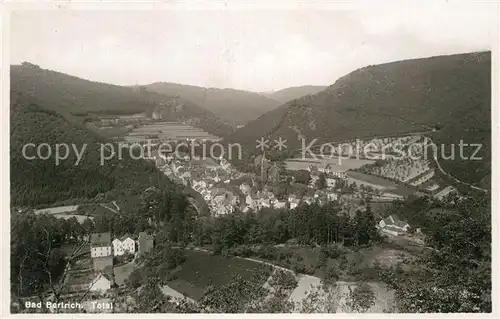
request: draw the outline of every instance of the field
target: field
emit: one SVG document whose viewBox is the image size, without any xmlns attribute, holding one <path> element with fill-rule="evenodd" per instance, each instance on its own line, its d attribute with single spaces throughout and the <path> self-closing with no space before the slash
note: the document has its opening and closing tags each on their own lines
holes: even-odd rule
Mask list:
<svg viewBox="0 0 500 319">
<path fill-rule="evenodd" d="M 71 219 L 69 218 L 75 217 L 79 223 L 83 223 L 86 219 L 93 219 L 93 217 L 82 215 L 76 214 L 74 213 L 78 211 L 79 205 L 72 205 L 70 206 L 61 206 L 55 207 L 36 210 L 33 212 L 37 215 L 42 214 L 48 214 L 53 216 L 56 218 Z"/>
<path fill-rule="evenodd" d="M 168 286 L 177 291 L 193 299 L 198 300 L 202 297 L 206 287 L 210 284 L 216 286 L 223 285 L 230 282 L 236 273 L 246 279 L 250 279 L 254 270 L 258 268 L 259 264 L 251 261 L 235 258 L 229 258 L 217 255 L 213 256 L 208 253 L 199 251 L 187 250 L 185 251 L 187 259 L 180 269 L 173 273 L 178 277 L 175 280 L 168 282 Z"/>
<path fill-rule="evenodd" d="M 204 139 L 209 140 L 219 140 L 219 138 L 206 132 L 201 129 L 190 126 L 185 124 L 173 122 L 154 122 L 143 125 L 141 125 L 130 131 L 125 137 L 126 142 L 140 142 L 149 139 L 158 139 L 161 141 L 167 141 L 184 140 L 188 138 L 202 140 Z"/>
<path fill-rule="evenodd" d="M 85 204 L 80 206 L 78 209 L 78 213 L 81 215 L 88 216 L 91 218 L 95 218 L 105 216 L 111 216 L 115 213 L 107 208 L 104 207 L 98 204 Z M 111 207 L 113 207 L 112 203 L 111 205 L 110 203 Z"/>
<path fill-rule="evenodd" d="M 358 172 L 352 171 L 345 172 L 348 177 L 349 181 L 354 182 L 359 186 L 361 184 L 378 188 L 388 192 L 404 196 L 407 196 L 415 192 L 417 190 L 401 185 L 397 184 L 389 180 L 379 177 Z"/>
<path fill-rule="evenodd" d="M 48 208 L 35 210 L 34 212 L 36 215 L 41 214 L 47 213 L 48 214 L 56 214 L 69 213 L 73 212 L 77 210 L 79 206 L 77 205 L 71 205 L 69 206 L 61 206 Z"/>
<path fill-rule="evenodd" d="M 332 157 L 327 157 L 325 158 L 306 158 L 304 159 L 300 158 L 290 159 L 285 161 L 286 169 L 291 170 L 307 170 L 310 165 L 316 165 L 319 169 L 323 169 L 329 163 L 332 171 L 341 172 L 361 167 L 365 165 L 375 163 L 371 160 L 359 159 L 347 159 Z"/>
</svg>

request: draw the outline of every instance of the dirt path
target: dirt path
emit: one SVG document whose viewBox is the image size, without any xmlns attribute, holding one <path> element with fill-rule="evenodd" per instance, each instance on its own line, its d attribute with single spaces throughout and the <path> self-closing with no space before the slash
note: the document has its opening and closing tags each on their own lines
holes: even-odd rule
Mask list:
<svg viewBox="0 0 500 319">
<path fill-rule="evenodd" d="M 326 299 L 328 298 L 327 294 L 323 288 L 323 283 L 321 278 L 315 276 L 302 274 L 297 274 L 290 269 L 286 268 L 261 260 L 250 258 L 235 257 L 259 263 L 268 265 L 281 270 L 289 272 L 295 275 L 298 283 L 297 286 L 291 293 L 288 300 L 292 302 L 295 306 L 293 312 L 298 313 L 302 311 L 302 306 L 303 302 L 310 293 L 317 292 L 320 294 L 320 298 L 325 298 L 325 303 L 335 303 L 336 307 L 336 312 L 341 313 L 353 313 L 347 305 L 347 297 L 352 289 L 358 286 L 359 282 L 337 281 L 333 295 L 337 300 L 331 301 Z M 394 307 L 394 291 L 386 287 L 385 285 L 378 282 L 366 282 L 370 285 L 375 296 L 375 302 L 373 306 L 368 309 L 367 313 L 381 313 L 385 311 L 391 311 Z"/>
<path fill-rule="evenodd" d="M 468 186 L 476 190 L 478 190 L 484 192 L 488 192 L 488 190 L 473 185 L 462 181 L 453 176 L 445 171 L 440 164 L 436 152 L 433 152 L 433 159 L 441 173 L 442 173 L 458 183 Z M 432 145 L 436 145 L 433 140 L 429 137 L 428 136 L 424 136 L 425 140 L 426 138 L 426 142 L 429 141 Z"/>
<path fill-rule="evenodd" d="M 119 213 L 118 211 L 110 207 L 105 204 L 100 203 L 102 204 L 99 205 L 115 213 Z"/>
</svg>

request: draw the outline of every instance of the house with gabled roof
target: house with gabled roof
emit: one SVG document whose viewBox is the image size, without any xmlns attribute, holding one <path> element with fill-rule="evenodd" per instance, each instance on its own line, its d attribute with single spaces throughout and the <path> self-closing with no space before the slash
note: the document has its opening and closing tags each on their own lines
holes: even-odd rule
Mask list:
<svg viewBox="0 0 500 319">
<path fill-rule="evenodd" d="M 394 215 L 390 215 L 390 216 L 380 221 L 378 227 L 379 225 L 380 230 L 388 234 L 394 235 L 395 236 L 402 235 L 406 234 L 410 226 L 407 222 L 400 220 L 398 216 Z"/>
<path fill-rule="evenodd" d="M 113 245 L 114 256 L 120 256 L 125 254 L 126 253 L 134 254 L 136 250 L 135 247 L 135 240 L 128 234 L 126 234 L 118 238 L 115 238 L 112 243 Z"/>
<path fill-rule="evenodd" d="M 111 234 L 108 232 L 104 233 L 95 233 L 91 234 L 90 238 L 91 250 L 91 256 L 92 258 L 99 257 L 111 256 L 112 254 L 111 239 Z"/>
</svg>

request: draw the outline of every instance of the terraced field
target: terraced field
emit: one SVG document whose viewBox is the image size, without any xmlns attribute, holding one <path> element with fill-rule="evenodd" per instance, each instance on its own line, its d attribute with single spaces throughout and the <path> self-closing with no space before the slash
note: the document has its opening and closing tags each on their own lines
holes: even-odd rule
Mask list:
<svg viewBox="0 0 500 319">
<path fill-rule="evenodd" d="M 151 122 L 137 127 L 130 131 L 125 137 L 125 141 L 134 143 L 135 142 L 141 142 L 150 139 L 158 139 L 163 142 L 166 141 L 172 141 L 189 139 L 206 140 L 211 140 L 215 141 L 221 139 L 218 137 L 210 134 L 201 129 L 186 124 L 175 122 Z"/>
</svg>

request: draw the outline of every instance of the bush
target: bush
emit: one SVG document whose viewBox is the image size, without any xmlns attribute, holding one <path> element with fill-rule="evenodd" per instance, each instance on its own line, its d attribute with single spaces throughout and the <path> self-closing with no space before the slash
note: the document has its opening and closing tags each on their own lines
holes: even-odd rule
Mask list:
<svg viewBox="0 0 500 319">
<path fill-rule="evenodd" d="M 290 272 L 282 270 L 277 269 L 271 279 L 269 283 L 271 286 L 277 290 L 292 290 L 296 288 L 298 284 L 298 283 L 294 275 Z"/>
<path fill-rule="evenodd" d="M 294 272 L 301 273 L 305 273 L 305 265 L 302 263 L 298 262 L 292 265 L 292 269 Z"/>
<path fill-rule="evenodd" d="M 345 270 L 347 268 L 348 262 L 347 258 L 343 255 L 344 256 L 341 256 L 339 265 L 339 269 L 341 270 Z"/>
<path fill-rule="evenodd" d="M 185 262 L 186 258 L 185 254 L 182 250 L 176 249 L 172 249 L 170 253 L 167 253 L 167 259 L 166 257 L 167 267 L 169 269 L 173 269 Z"/>
<path fill-rule="evenodd" d="M 267 245 L 259 248 L 256 254 L 257 254 L 258 257 L 269 260 L 276 260 L 278 255 L 278 250 L 273 246 L 267 246 Z"/>
</svg>

